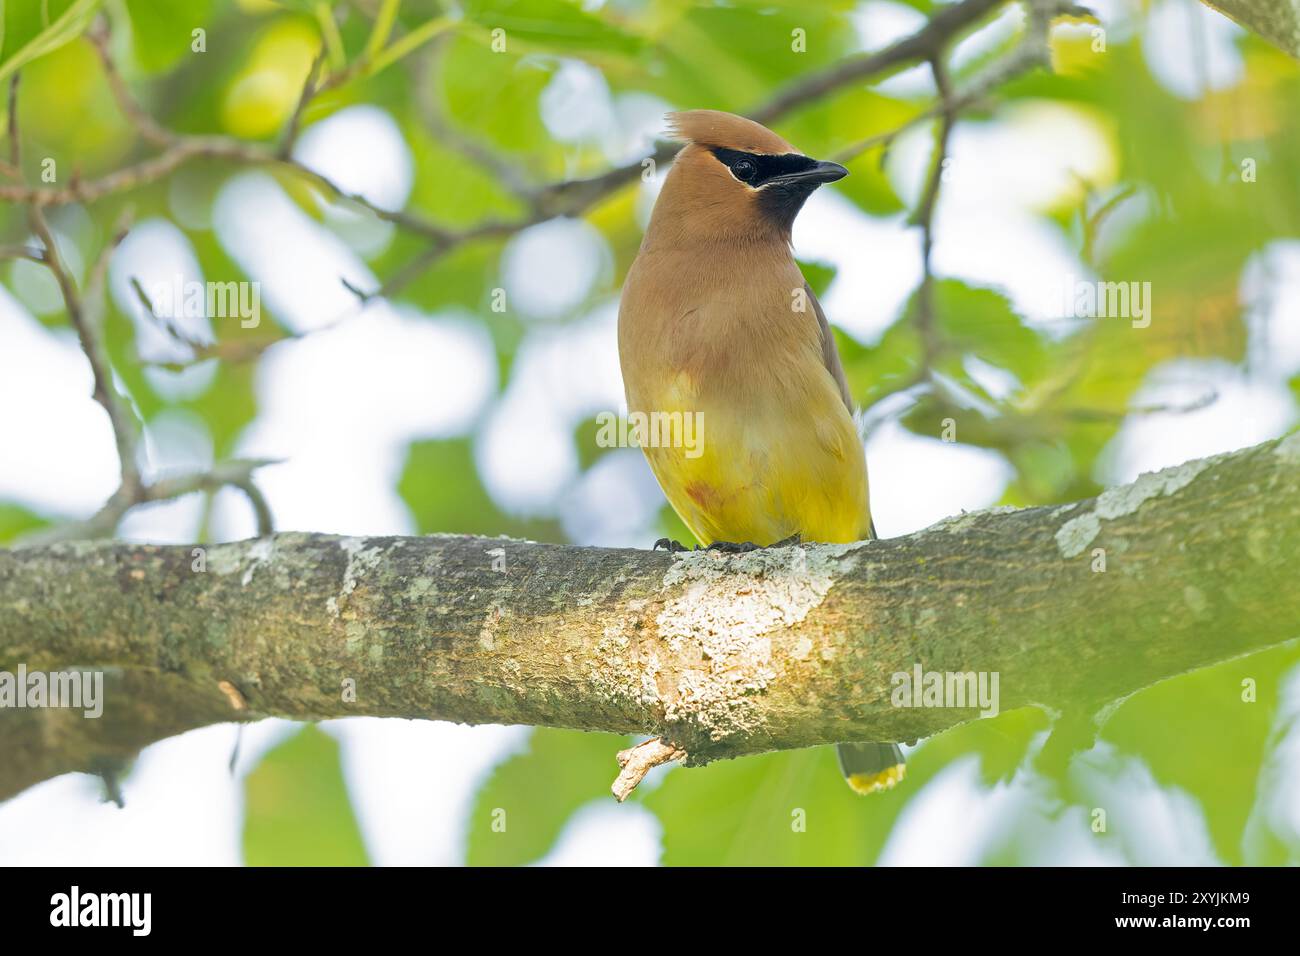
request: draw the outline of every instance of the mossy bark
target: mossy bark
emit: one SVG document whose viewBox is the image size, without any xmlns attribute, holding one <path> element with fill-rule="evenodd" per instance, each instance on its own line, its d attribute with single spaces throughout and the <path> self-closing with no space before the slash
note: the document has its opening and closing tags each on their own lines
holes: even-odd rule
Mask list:
<svg viewBox="0 0 1300 956">
<path fill-rule="evenodd" d="M 1207 5 L 1221 12 L 1292 56 L 1300 59 L 1300 0 L 1203 0 Z"/>
</svg>

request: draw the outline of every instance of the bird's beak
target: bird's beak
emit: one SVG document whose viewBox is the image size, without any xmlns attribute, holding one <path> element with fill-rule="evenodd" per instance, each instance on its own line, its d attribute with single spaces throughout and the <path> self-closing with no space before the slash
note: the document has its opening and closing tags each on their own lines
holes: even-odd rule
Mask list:
<svg viewBox="0 0 1300 956">
<path fill-rule="evenodd" d="M 806 169 L 775 177 L 769 182 L 786 183 L 809 183 L 820 184 L 833 182 L 841 179 L 848 175 L 848 169 L 837 163 L 826 161 L 818 161 Z"/>
</svg>

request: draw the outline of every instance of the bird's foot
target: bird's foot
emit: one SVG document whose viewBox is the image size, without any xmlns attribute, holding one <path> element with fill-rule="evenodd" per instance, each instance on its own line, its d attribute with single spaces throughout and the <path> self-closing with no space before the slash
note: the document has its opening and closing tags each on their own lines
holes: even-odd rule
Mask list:
<svg viewBox="0 0 1300 956">
<path fill-rule="evenodd" d="M 652 550 L 659 550 L 661 547 L 671 553 L 677 553 L 691 550 L 674 539 L 664 537 L 657 540 L 653 545 Z"/>
<path fill-rule="evenodd" d="M 744 542 L 740 543 L 721 541 L 715 541 L 709 545 L 707 549 L 734 554 L 797 545 L 802 543 L 802 534 L 797 532 L 787 537 L 767 545 L 757 545 L 752 542 Z"/>
<path fill-rule="evenodd" d="M 752 542 L 742 542 L 714 541 L 707 546 L 707 550 L 716 551 L 731 554 L 745 553 L 756 550 L 760 547 Z"/>
</svg>

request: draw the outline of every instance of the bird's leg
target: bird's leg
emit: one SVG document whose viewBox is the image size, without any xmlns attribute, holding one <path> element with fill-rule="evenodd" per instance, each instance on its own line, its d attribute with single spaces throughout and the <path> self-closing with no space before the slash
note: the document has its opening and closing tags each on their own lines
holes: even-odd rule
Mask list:
<svg viewBox="0 0 1300 956">
<path fill-rule="evenodd" d="M 685 552 L 691 550 L 674 539 L 664 537 L 657 540 L 653 545 L 652 550 L 657 550 L 663 548 L 671 553 Z"/>
<path fill-rule="evenodd" d="M 799 532 L 794 532 L 796 533 L 764 547 L 777 548 L 802 544 L 802 534 Z"/>
</svg>

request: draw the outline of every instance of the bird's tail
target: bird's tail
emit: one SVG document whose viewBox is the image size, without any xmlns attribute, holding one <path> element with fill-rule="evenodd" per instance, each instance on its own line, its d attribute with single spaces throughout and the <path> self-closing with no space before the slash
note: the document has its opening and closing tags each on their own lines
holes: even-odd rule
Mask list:
<svg viewBox="0 0 1300 956">
<path fill-rule="evenodd" d="M 857 793 L 866 794 L 891 788 L 903 779 L 905 771 L 905 758 L 898 743 L 844 743 L 837 746 L 842 771 L 850 787 Z"/>
</svg>

